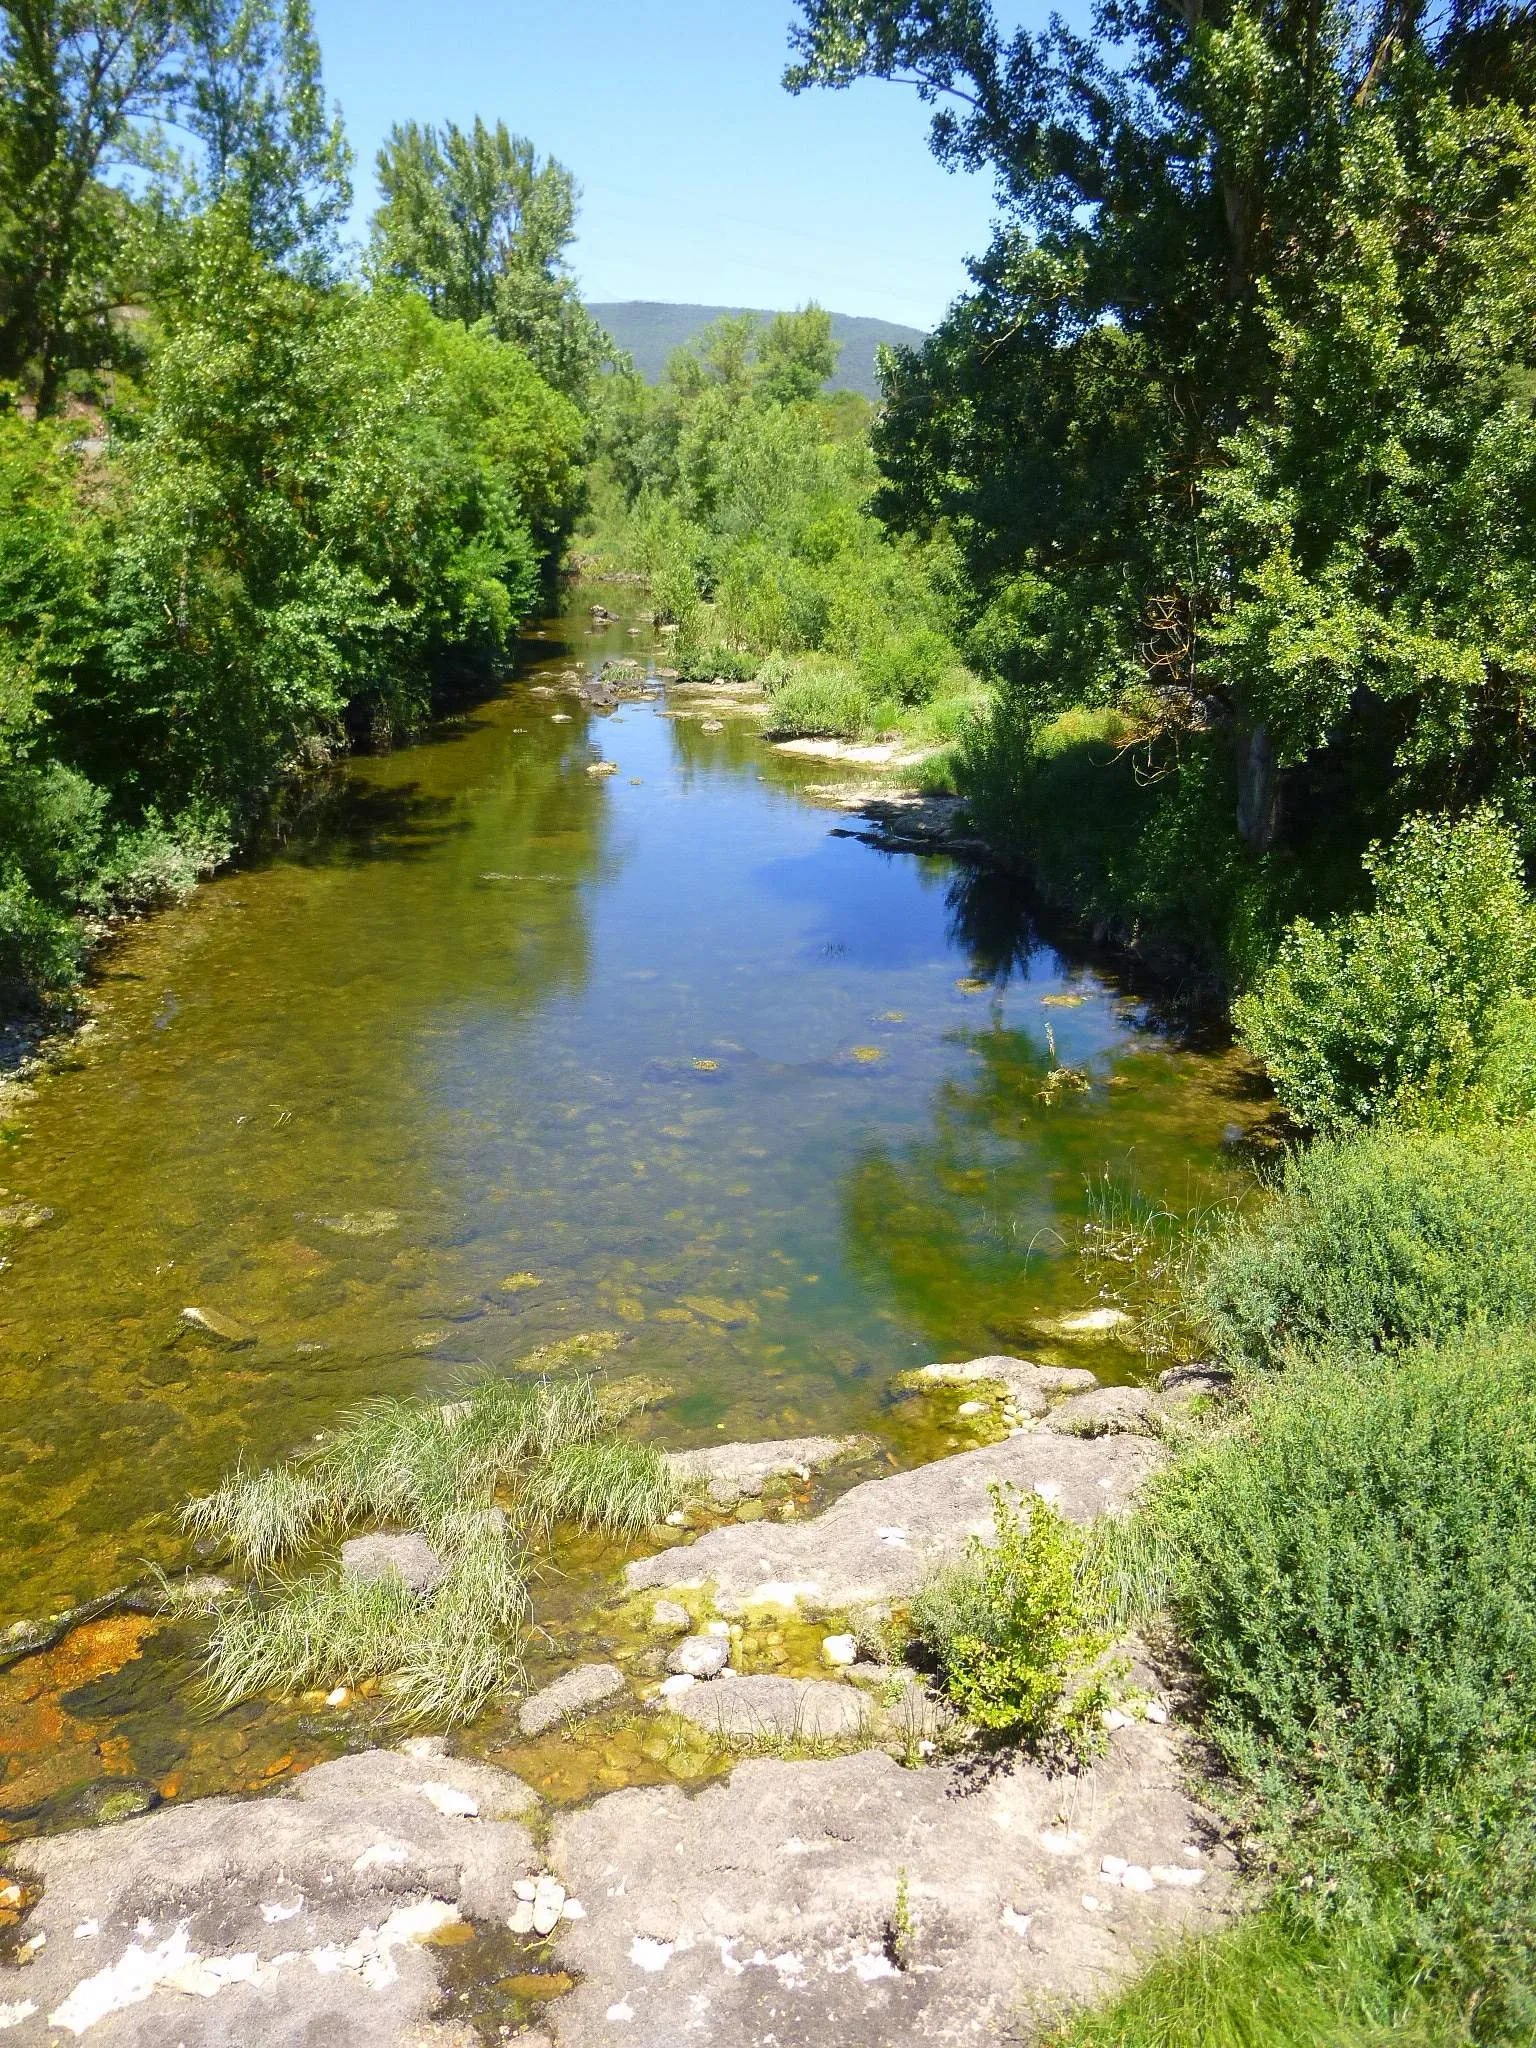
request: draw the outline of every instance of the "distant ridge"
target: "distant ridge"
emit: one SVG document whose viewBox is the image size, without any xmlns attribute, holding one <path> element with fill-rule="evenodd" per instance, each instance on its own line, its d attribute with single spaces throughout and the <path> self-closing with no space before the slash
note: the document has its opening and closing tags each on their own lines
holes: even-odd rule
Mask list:
<svg viewBox="0 0 1536 2048">
<path fill-rule="evenodd" d="M 589 310 L 619 345 L 631 355 L 641 376 L 648 382 L 659 381 L 669 355 L 722 315 L 753 311 L 766 321 L 773 313 L 761 309 L 639 301 L 590 304 Z M 873 400 L 881 396 L 875 370 L 875 351 L 878 343 L 919 345 L 926 337 L 922 330 L 873 318 L 832 313 L 833 337 L 843 344 L 838 371 L 828 388 L 857 390 Z"/>
</svg>

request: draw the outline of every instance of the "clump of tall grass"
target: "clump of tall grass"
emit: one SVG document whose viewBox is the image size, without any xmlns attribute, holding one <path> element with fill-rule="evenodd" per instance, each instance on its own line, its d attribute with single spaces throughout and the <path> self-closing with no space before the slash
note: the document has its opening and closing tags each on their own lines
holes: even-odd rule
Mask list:
<svg viewBox="0 0 1536 2048">
<path fill-rule="evenodd" d="M 1188 1306 L 1211 1241 L 1231 1212 L 1231 1205 L 1192 1200 L 1180 1208 L 1148 1196 L 1124 1175 L 1105 1165 L 1098 1174 L 1086 1178 L 1086 1211 L 1078 1247 L 1079 1266 L 1086 1283 L 1099 1296 L 1132 1310 L 1137 1337 L 1148 1356 L 1180 1351 L 1189 1330 Z"/>
<path fill-rule="evenodd" d="M 590 1378 L 517 1382 L 487 1377 L 447 1404 L 378 1399 L 353 1410 L 328 1437 L 287 1464 L 252 1474 L 238 1467 L 214 1492 L 189 1504 L 182 1517 L 187 1529 L 225 1544 L 257 1578 L 256 1586 L 222 1604 L 210 1641 L 206 1665 L 210 1695 L 220 1705 L 277 1689 L 289 1692 L 381 1680 L 402 1719 L 469 1719 L 520 1670 L 520 1637 L 530 1620 L 530 1540 L 563 1520 L 625 1534 L 660 1520 L 678 1504 L 681 1490 L 665 1458 L 651 1447 L 619 1436 L 611 1410 Z M 397 1576 L 366 1584 L 346 1577 L 333 1560 L 302 1576 L 283 1570 L 317 1545 L 358 1527 L 384 1524 L 421 1532 L 447 1568 L 428 1596 L 416 1597 Z"/>
</svg>

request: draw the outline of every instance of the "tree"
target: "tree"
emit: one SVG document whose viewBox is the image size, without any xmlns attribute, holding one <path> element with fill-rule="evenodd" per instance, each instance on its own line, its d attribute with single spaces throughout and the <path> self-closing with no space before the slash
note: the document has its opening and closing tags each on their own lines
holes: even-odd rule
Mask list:
<svg viewBox="0 0 1536 2048">
<path fill-rule="evenodd" d="M 153 121 L 165 111 L 176 87 L 184 21 L 180 0 L 6 0 L 0 11 L 0 378 L 31 383 L 41 412 L 53 409 L 64 370 L 78 363 L 100 361 L 109 344 L 110 275 L 121 201 L 102 182 L 105 171 L 135 155 L 135 124 Z"/>
<path fill-rule="evenodd" d="M 549 382 L 568 393 L 582 392 L 612 349 L 582 306 L 564 256 L 575 234 L 576 188 L 570 173 L 552 157 L 539 162 L 532 143 L 476 116 L 472 129 L 410 122 L 393 128 L 376 161 L 384 201 L 373 220 L 372 259 L 376 274 L 413 285 L 442 316 L 469 324 L 486 319 L 501 338 L 523 347 Z"/>
<path fill-rule="evenodd" d="M 1021 731 L 1033 717 L 1078 700 L 1131 707 L 1158 772 L 1229 776 L 1242 840 L 1261 854 L 1289 819 L 1293 838 L 1347 816 L 1362 840 L 1408 807 L 1498 797 L 1536 842 L 1536 738 L 1525 708 L 1536 673 L 1536 133 L 1536 41 L 1526 0 L 1209 0 L 1103 0 L 1086 35 L 1062 25 L 1004 36 L 988 0 L 802 0 L 791 89 L 873 76 L 910 81 L 936 109 L 931 141 L 945 162 L 994 171 L 1004 215 L 974 283 L 923 351 L 896 353 L 879 437 L 886 514 L 905 527 L 954 532 L 967 557 L 988 646 Z"/>
<path fill-rule="evenodd" d="M 352 155 L 337 111 L 327 112 L 309 0 L 201 0 L 189 22 L 187 74 L 176 107 L 177 122 L 197 140 L 202 160 L 187 167 L 189 185 L 198 206 L 234 198 L 244 213 L 251 245 L 271 260 L 321 266 L 350 207 Z"/>
<path fill-rule="evenodd" d="M 775 314 L 757 344 L 757 367 L 765 392 L 778 403 L 814 399 L 835 372 L 842 345 L 832 339 L 830 314 L 812 302 L 796 312 Z"/>
</svg>

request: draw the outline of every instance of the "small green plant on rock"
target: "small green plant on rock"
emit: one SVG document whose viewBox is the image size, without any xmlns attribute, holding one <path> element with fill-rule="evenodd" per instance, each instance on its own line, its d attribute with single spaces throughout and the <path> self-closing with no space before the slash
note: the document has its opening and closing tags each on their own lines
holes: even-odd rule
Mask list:
<svg viewBox="0 0 1536 2048">
<path fill-rule="evenodd" d="M 1100 1744 L 1102 1717 L 1115 1671 L 1103 1661 L 1113 1639 L 1095 1615 L 1081 1569 L 1085 1551 L 1082 1537 L 1049 1502 L 1032 1498 L 1022 1511 L 1016 1491 L 993 1486 L 993 1540 L 971 1538 L 964 1560 L 935 1574 L 920 1590 L 910 1611 L 914 1632 L 937 1662 L 945 1688 L 958 1710 L 982 1730 L 1045 1747 L 1057 1745 L 1088 1754 Z"/>
</svg>

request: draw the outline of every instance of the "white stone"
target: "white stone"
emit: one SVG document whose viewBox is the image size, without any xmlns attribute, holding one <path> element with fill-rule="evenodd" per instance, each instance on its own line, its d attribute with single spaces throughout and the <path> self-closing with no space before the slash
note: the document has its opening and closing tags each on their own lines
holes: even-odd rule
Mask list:
<svg viewBox="0 0 1536 2048">
<path fill-rule="evenodd" d="M 1119 1882 L 1125 1889 L 1136 1892 L 1148 1892 L 1154 1888 L 1154 1880 L 1150 1872 L 1145 1867 L 1130 1863 L 1122 1875 Z"/>
<path fill-rule="evenodd" d="M 1129 1866 L 1128 1859 L 1110 1854 L 1101 1860 L 1101 1874 L 1118 1882 L 1124 1875 Z"/>
<path fill-rule="evenodd" d="M 961 1417 L 973 1417 L 987 1412 L 987 1403 L 976 1400 L 970 1400 L 960 1404 L 956 1413 Z"/>
<path fill-rule="evenodd" d="M 423 1795 L 438 1812 L 446 1817 L 474 1818 L 479 1814 L 478 1801 L 451 1784 L 431 1781 L 422 1784 L 420 1788 Z"/>
<path fill-rule="evenodd" d="M 548 1935 L 560 1920 L 565 1898 L 564 1887 L 551 1877 L 546 1875 L 539 1879 L 533 1906 L 533 1931 L 540 1936 Z"/>
<path fill-rule="evenodd" d="M 858 1648 L 856 1639 L 850 1632 L 828 1636 L 822 1640 L 821 1653 L 823 1660 L 832 1666 L 845 1667 L 857 1662 Z"/>
<path fill-rule="evenodd" d="M 1143 1707 L 1143 1715 L 1148 1722 L 1158 1725 L 1165 1725 L 1169 1719 L 1166 1707 L 1156 1700 L 1148 1700 Z"/>
<path fill-rule="evenodd" d="M 669 1677 L 663 1681 L 659 1689 L 660 1697 L 667 1699 L 674 1699 L 691 1690 L 697 1682 L 691 1674 L 681 1673 Z"/>
<path fill-rule="evenodd" d="M 515 1880 L 513 1889 L 517 1898 L 522 1901 L 532 1902 L 536 1896 L 537 1888 L 535 1880 L 528 1878 Z"/>
<path fill-rule="evenodd" d="M 724 1637 L 729 1637 L 731 1632 L 730 1624 L 724 1620 L 714 1619 L 704 1624 L 703 1633 L 711 1636 Z"/>
<path fill-rule="evenodd" d="M 519 1935 L 527 1935 L 533 1931 L 534 1921 L 534 1906 L 532 1901 L 520 1899 L 508 1920 L 509 1931 Z"/>
<path fill-rule="evenodd" d="M 586 1910 L 584 1906 L 579 1900 L 568 1897 L 564 1901 L 561 1911 L 561 1918 L 570 1921 L 578 1921 L 586 1918 Z"/>
<path fill-rule="evenodd" d="M 706 1679 L 716 1676 L 729 1661 L 728 1629 L 726 1635 L 702 1634 L 686 1637 L 668 1657 L 668 1667 L 673 1673 Z"/>
<path fill-rule="evenodd" d="M 348 1689 L 344 1686 L 338 1686 L 327 1695 L 325 1703 L 328 1707 L 336 1708 L 345 1704 L 349 1697 Z"/>
<path fill-rule="evenodd" d="M 1203 1870 L 1186 1866 L 1156 1865 L 1151 1867 L 1150 1875 L 1156 1883 L 1171 1886 L 1195 1887 L 1204 1883 L 1206 1874 Z"/>
<path fill-rule="evenodd" d="M 651 1625 L 654 1629 L 671 1633 L 687 1633 L 691 1627 L 691 1621 L 686 1607 L 680 1602 L 662 1599 L 656 1602 L 651 1611 Z"/>
<path fill-rule="evenodd" d="M 1033 1915 L 1019 1913 L 1015 1908 L 1009 1906 L 1004 1908 L 1001 1917 L 1002 1925 L 1021 1938 L 1028 1936 L 1032 1922 Z"/>
</svg>

